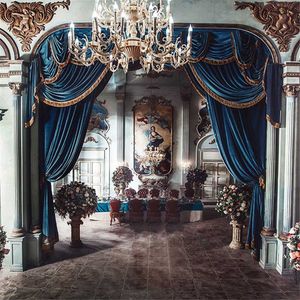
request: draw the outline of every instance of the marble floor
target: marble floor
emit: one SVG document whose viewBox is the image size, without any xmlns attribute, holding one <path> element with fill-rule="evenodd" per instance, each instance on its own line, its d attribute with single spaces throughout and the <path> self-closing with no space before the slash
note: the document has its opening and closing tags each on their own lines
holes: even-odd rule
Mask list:
<svg viewBox="0 0 300 300">
<path fill-rule="evenodd" d="M 85 220 L 81 230 L 84 247 L 80 249 L 73 249 L 68 246 L 70 230 L 66 222 L 58 218 L 58 224 L 61 240 L 55 247 L 55 254 L 47 258 L 43 266 L 16 274 L 6 274 L 5 270 L 1 271 L 0 294 L 0 299 L 133 299 L 137 300 L 148 299 L 300 299 L 300 284 L 296 285 L 291 277 L 282 278 L 276 271 L 264 271 L 259 267 L 257 262 L 252 260 L 248 250 L 239 250 L 235 251 L 228 248 L 231 230 L 227 220 L 223 218 L 210 218 L 201 222 L 181 225 L 145 224 L 130 225 L 126 224 L 109 226 L 109 224 L 98 221 Z"/>
</svg>

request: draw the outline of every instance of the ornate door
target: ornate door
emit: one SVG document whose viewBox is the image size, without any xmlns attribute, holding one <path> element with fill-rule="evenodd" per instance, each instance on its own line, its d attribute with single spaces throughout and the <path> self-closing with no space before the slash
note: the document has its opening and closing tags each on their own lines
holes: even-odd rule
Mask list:
<svg viewBox="0 0 300 300">
<path fill-rule="evenodd" d="M 207 179 L 202 188 L 201 193 L 201 197 L 204 205 L 208 206 L 215 206 L 218 193 L 222 189 L 224 185 L 228 185 L 230 181 L 230 174 L 227 169 L 220 155 L 219 151 L 215 142 L 213 134 L 209 134 L 198 142 L 197 152 L 197 156 L 198 160 L 197 163 L 199 167 L 205 169 L 208 175 Z"/>
</svg>

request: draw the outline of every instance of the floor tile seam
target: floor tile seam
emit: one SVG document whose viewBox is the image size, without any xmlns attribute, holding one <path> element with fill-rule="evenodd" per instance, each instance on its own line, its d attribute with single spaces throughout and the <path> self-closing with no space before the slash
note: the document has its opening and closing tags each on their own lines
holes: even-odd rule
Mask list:
<svg viewBox="0 0 300 300">
<path fill-rule="evenodd" d="M 102 272 L 101 277 L 101 278 L 98 283 L 96 287 L 94 292 L 94 296 L 93 299 L 96 299 L 96 295 L 97 291 L 101 284 L 104 278 L 104 272 Z"/>
<path fill-rule="evenodd" d="M 120 299 L 122 298 L 125 287 L 126 280 L 128 272 L 129 265 L 130 259 L 129 257 L 128 259 L 126 269 L 124 276 L 122 289 L 121 290 Z"/>
<path fill-rule="evenodd" d="M 186 247 L 185 249 L 185 245 L 183 242 L 183 247 L 188 263 L 189 268 L 192 276 L 193 285 L 197 295 L 197 299 L 199 296 L 199 292 L 197 288 L 195 280 L 193 271 L 191 267 L 191 263 L 189 258 L 187 254 Z"/>
<path fill-rule="evenodd" d="M 150 266 L 149 268 L 150 262 L 150 247 L 151 241 L 150 236 L 152 235 L 149 235 L 148 238 L 148 255 L 147 259 L 148 257 L 147 268 L 147 290 L 146 297 L 148 300 L 149 290 L 149 272 Z"/>
</svg>

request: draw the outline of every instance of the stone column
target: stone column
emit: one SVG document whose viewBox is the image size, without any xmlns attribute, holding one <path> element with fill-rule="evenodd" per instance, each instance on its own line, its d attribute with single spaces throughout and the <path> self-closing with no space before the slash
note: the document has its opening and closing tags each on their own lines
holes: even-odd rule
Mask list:
<svg viewBox="0 0 300 300">
<path fill-rule="evenodd" d="M 292 225 L 292 210 L 294 194 L 293 192 L 295 183 L 296 184 L 294 176 L 295 154 L 295 142 L 298 142 L 295 137 L 296 123 L 296 112 L 298 97 L 299 87 L 294 86 L 290 85 L 286 85 L 284 88 L 286 95 L 286 130 L 285 153 L 285 158 L 284 181 L 284 188 L 285 186 L 284 195 L 283 218 L 283 231 L 280 236 L 285 239 L 288 232 Z"/>
<path fill-rule="evenodd" d="M 260 259 L 260 265 L 265 269 L 275 268 L 276 264 L 276 248 L 277 242 L 274 236 L 275 231 L 274 220 L 275 189 L 276 185 L 276 146 L 277 144 L 276 139 L 277 133 L 275 128 L 268 121 L 267 126 L 267 148 L 266 171 L 266 183 L 265 198 L 264 221 L 264 225 L 263 229 L 261 233 L 262 241 L 262 245 Z"/>
<path fill-rule="evenodd" d="M 15 171 L 15 208 L 14 225 L 14 229 L 11 235 L 13 237 L 19 237 L 24 236 L 23 222 L 22 217 L 22 209 L 21 186 L 21 169 L 20 165 L 21 165 L 20 161 L 21 155 L 21 136 L 20 131 L 21 131 L 20 127 L 21 113 L 21 95 L 24 87 L 22 83 L 9 83 L 9 86 L 13 93 L 14 113 L 15 118 L 14 121 L 14 137 L 15 163 L 14 167 Z"/>
<path fill-rule="evenodd" d="M 287 234 L 293 224 L 294 205 L 297 200 L 298 202 L 296 190 L 299 186 L 299 175 L 297 171 L 298 168 L 297 163 L 297 146 L 300 141 L 299 131 L 297 128 L 298 106 L 298 102 L 300 86 L 300 63 L 296 62 L 286 62 L 284 66 L 283 79 L 284 77 L 284 91 L 286 95 L 285 134 L 285 149 L 284 172 L 284 187 L 283 200 L 282 227 L 282 231 L 278 233 L 277 248 L 277 260 L 276 269 L 281 274 L 291 273 L 289 262 L 287 244 Z"/>
<path fill-rule="evenodd" d="M 120 163 L 124 161 L 125 159 L 125 145 L 124 141 L 125 131 L 125 99 L 126 97 L 125 86 L 118 86 L 116 90 L 117 111 L 117 161 Z"/>
<path fill-rule="evenodd" d="M 190 158 L 189 140 L 190 134 L 190 126 L 189 122 L 190 112 L 190 106 L 191 94 L 190 90 L 183 89 L 181 90 L 182 110 L 182 140 L 181 159 L 181 163 L 188 163 Z M 181 167 L 181 181 L 182 189 L 185 189 L 184 185 L 186 180 L 186 175 L 185 173 L 186 169 L 185 171 L 182 164 Z"/>
<path fill-rule="evenodd" d="M 15 185 L 15 207 L 14 224 L 14 228 L 9 238 L 10 245 L 11 251 L 10 255 L 11 259 L 11 271 L 24 271 L 25 267 L 25 245 L 24 241 L 25 237 L 25 232 L 23 226 L 23 209 L 21 188 L 22 184 L 21 179 L 21 116 L 21 98 L 24 85 L 19 82 L 10 82 L 9 86 L 12 91 L 13 95 L 14 123 L 14 149 L 15 153 L 14 154 L 15 158 L 14 159 Z"/>
</svg>

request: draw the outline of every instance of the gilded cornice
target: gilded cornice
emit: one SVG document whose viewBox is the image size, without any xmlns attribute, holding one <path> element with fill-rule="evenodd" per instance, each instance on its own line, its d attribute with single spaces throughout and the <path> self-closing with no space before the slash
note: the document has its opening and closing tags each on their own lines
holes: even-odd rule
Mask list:
<svg viewBox="0 0 300 300">
<path fill-rule="evenodd" d="M 32 39 L 45 29 L 45 24 L 49 23 L 52 19 L 55 14 L 56 10 L 60 7 L 68 9 L 70 4 L 70 0 L 65 0 L 44 4 L 41 2 L 22 2 L 22 3 L 15 1 L 9 6 L 5 3 L 0 3 L 0 18 L 9 25 L 8 30 L 11 31 L 14 36 L 19 39 L 22 45 L 22 50 L 25 52 L 29 52 L 31 48 Z"/>
<path fill-rule="evenodd" d="M 279 46 L 279 50 L 282 52 L 287 52 L 292 38 L 296 36 L 300 31 L 300 23 L 299 19 L 300 9 L 300 1 L 288 2 L 268 1 L 266 4 L 262 2 L 243 2 L 235 1 L 235 8 L 236 10 L 249 8 L 251 10 L 252 14 L 258 21 L 264 25 L 264 31 L 278 42 Z"/>
</svg>

